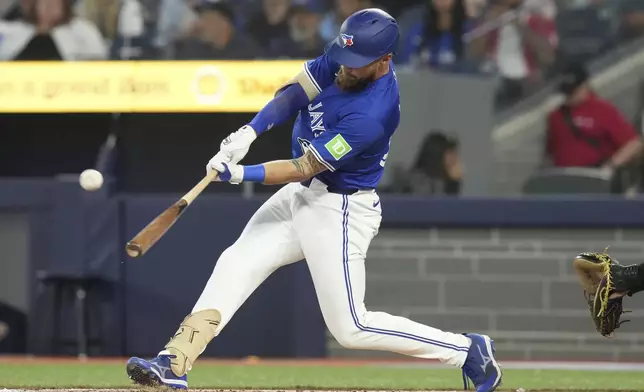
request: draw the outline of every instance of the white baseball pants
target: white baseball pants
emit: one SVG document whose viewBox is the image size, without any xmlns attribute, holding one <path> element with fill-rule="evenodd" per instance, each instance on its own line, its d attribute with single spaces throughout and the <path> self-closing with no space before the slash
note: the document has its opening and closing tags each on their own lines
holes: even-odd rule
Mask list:
<svg viewBox="0 0 644 392">
<path fill-rule="evenodd" d="M 364 305 L 365 287 L 365 257 L 372 238 L 377 234 L 381 219 L 381 213 L 378 196 L 374 191 L 365 191 L 350 195 L 328 193 L 325 185 L 314 179 L 308 188 L 294 182 L 283 187 L 261 206 L 247 224 L 237 241 L 222 253 L 207 284 L 192 311 L 218 309 L 222 318 L 218 332 L 228 323 L 238 309 L 259 285 L 278 268 L 305 259 L 309 268 L 326 325 L 340 344 L 348 348 L 389 351 L 421 358 L 434 359 L 459 367 L 464 363 L 471 341 L 463 335 L 443 331 L 417 323 L 408 319 L 381 312 L 369 312 Z"/>
</svg>

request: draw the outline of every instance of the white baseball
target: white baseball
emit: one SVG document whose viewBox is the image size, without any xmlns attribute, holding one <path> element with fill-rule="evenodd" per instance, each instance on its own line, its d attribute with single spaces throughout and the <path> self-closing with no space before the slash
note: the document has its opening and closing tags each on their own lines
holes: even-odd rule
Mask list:
<svg viewBox="0 0 644 392">
<path fill-rule="evenodd" d="M 79 178 L 79 181 L 82 188 L 88 191 L 93 191 L 98 190 L 102 186 L 103 182 L 103 178 L 102 174 L 98 171 L 93 169 L 87 169 L 82 172 Z"/>
</svg>

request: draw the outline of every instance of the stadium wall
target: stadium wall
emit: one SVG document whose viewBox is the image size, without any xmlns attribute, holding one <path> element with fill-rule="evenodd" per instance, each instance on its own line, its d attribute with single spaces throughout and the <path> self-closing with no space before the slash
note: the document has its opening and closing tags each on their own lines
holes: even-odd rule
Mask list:
<svg viewBox="0 0 644 392">
<path fill-rule="evenodd" d="M 612 253 L 624 263 L 638 262 L 644 246 L 644 217 L 639 200 L 595 199 L 428 199 L 382 195 L 384 227 L 371 246 L 367 262 L 368 279 L 367 304 L 373 310 L 385 310 L 457 332 L 488 331 L 498 339 L 501 357 L 519 359 L 583 359 L 626 360 L 640 358 L 643 335 L 636 327 L 644 318 L 641 298 L 627 298 L 627 307 L 636 311 L 628 316 L 636 322 L 622 326 L 620 339 L 607 342 L 592 330 L 584 298 L 569 266 L 573 256 L 581 251 L 600 251 L 610 244 Z M 86 193 L 71 176 L 56 179 L 0 180 L 0 233 L 13 232 L 14 238 L 29 238 L 3 257 L 3 267 L 27 263 L 29 274 L 20 279 L 28 283 L 28 351 L 37 354 L 51 353 L 52 296 L 38 281 L 38 271 L 69 276 L 94 275 L 107 281 L 107 289 L 92 306 L 92 323 L 100 313 L 104 344 L 101 350 L 90 349 L 90 355 L 152 355 L 166 342 L 201 292 L 219 253 L 232 242 L 265 197 L 244 199 L 236 195 L 206 194 L 197 201 L 156 247 L 140 260 L 125 258 L 123 243 L 181 195 L 173 194 Z M 307 357 L 361 355 L 381 356 L 375 352 L 346 352 L 328 338 L 304 262 L 276 272 L 251 298 L 205 355 L 223 357 L 254 355 L 269 357 Z M 66 302 L 63 330 L 71 340 L 76 336 L 72 302 Z M 76 353 L 70 346 L 65 353 Z"/>
</svg>

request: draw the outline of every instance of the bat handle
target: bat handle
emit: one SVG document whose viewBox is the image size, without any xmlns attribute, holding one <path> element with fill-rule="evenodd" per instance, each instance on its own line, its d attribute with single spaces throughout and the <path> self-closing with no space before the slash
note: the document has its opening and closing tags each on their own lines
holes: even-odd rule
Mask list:
<svg viewBox="0 0 644 392">
<path fill-rule="evenodd" d="M 186 201 L 187 205 L 190 205 L 196 198 L 210 183 L 216 179 L 219 173 L 215 170 L 212 170 L 196 185 L 188 192 L 184 195 L 181 199 Z"/>
</svg>

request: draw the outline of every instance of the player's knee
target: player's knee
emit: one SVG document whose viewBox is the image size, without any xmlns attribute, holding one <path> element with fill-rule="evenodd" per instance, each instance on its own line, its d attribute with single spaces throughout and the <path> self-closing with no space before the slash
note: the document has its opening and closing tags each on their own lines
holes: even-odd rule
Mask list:
<svg viewBox="0 0 644 392">
<path fill-rule="evenodd" d="M 236 244 L 233 244 L 224 250 L 220 255 L 217 261 L 217 264 L 232 263 L 237 262 L 240 260 L 244 260 L 248 255 L 244 253 L 244 249 Z"/>
<path fill-rule="evenodd" d="M 349 349 L 358 349 L 364 347 L 364 343 L 361 339 L 361 330 L 356 326 L 352 324 L 347 325 L 337 326 L 334 328 L 330 328 L 330 330 L 337 342 L 343 347 Z"/>
</svg>

